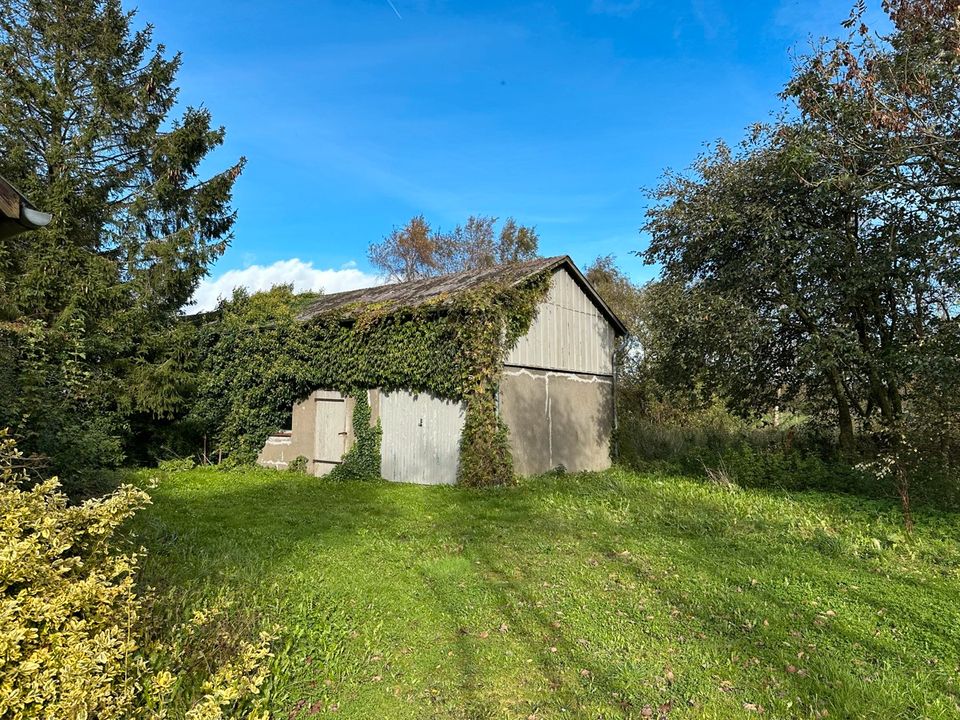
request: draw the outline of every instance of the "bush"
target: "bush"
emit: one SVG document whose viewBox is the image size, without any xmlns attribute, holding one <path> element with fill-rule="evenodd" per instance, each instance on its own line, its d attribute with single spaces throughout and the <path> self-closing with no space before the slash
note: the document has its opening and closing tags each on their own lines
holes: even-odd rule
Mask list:
<svg viewBox="0 0 960 720">
<path fill-rule="evenodd" d="M 719 453 L 719 461 L 727 470 L 733 480 L 742 487 L 770 487 L 792 490 L 813 489 L 834 492 L 849 492 L 862 493 L 868 488 L 869 480 L 866 474 L 854 467 L 838 462 L 824 460 L 818 456 L 796 450 L 773 447 L 755 448 L 744 442 L 725 449 Z"/>
<path fill-rule="evenodd" d="M 513 484 L 515 480 L 509 442 L 509 429 L 497 413 L 493 398 L 485 396 L 477 399 L 473 408 L 468 408 L 460 441 L 460 463 L 458 471 L 458 483 L 470 487 L 501 486 Z"/>
<path fill-rule="evenodd" d="M 262 636 L 255 642 L 238 641 L 236 655 L 198 683 L 187 677 L 199 666 L 184 648 L 193 647 L 190 634 L 207 620 L 202 614 L 174 631 L 168 641 L 144 639 L 145 601 L 136 591 L 135 579 L 141 555 L 125 546 L 119 528 L 150 500 L 145 492 L 126 484 L 110 495 L 71 506 L 54 478 L 31 484 L 22 466 L 22 457 L 5 430 L 0 435 L 0 703 L 0 718 L 165 718 L 183 714 L 187 718 L 266 717 L 257 703 L 258 690 L 265 680 L 270 637 Z"/>
<path fill-rule="evenodd" d="M 340 463 L 328 475 L 329 479 L 338 480 L 350 479 L 367 480 L 381 478 L 381 448 L 382 430 L 379 420 L 371 425 L 372 411 L 366 390 L 359 390 L 351 393 L 355 402 L 352 417 L 352 425 L 354 432 L 354 443 L 344 455 Z"/>
<path fill-rule="evenodd" d="M 616 436 L 620 463 L 640 469 L 651 463 L 666 464 L 685 474 L 707 476 L 721 472 L 731 482 L 741 487 L 765 487 L 795 490 L 811 489 L 864 494 L 886 494 L 887 489 L 877 487 L 867 474 L 836 457 L 831 444 L 816 429 L 795 425 L 786 428 L 752 427 L 742 421 L 738 423 L 713 413 L 708 417 L 682 425 L 661 424 L 642 417 L 627 416 L 621 423 Z"/>
<path fill-rule="evenodd" d="M 158 469 L 165 472 L 176 473 L 189 471 L 196 467 L 196 463 L 193 459 L 189 458 L 178 458 L 163 460 L 158 463 Z"/>
</svg>

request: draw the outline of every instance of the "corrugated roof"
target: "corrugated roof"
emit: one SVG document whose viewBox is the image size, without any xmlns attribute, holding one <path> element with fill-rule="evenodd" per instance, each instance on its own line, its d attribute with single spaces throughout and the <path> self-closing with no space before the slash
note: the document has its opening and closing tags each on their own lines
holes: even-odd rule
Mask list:
<svg viewBox="0 0 960 720">
<path fill-rule="evenodd" d="M 501 283 L 514 286 L 543 272 L 566 267 L 580 286 L 614 327 L 619 335 L 626 334 L 626 328 L 620 320 L 604 302 L 568 256 L 556 256 L 502 265 L 480 270 L 474 270 L 325 295 L 310 303 L 300 314 L 301 320 L 309 320 L 354 305 L 380 304 L 398 309 L 418 307 L 444 295 L 455 295 L 492 283 Z"/>
</svg>

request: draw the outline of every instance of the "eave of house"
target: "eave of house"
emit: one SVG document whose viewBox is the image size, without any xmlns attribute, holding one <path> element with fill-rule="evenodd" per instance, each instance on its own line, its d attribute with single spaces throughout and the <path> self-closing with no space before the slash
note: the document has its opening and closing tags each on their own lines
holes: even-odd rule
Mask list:
<svg viewBox="0 0 960 720">
<path fill-rule="evenodd" d="M 0 239 L 5 239 L 27 231 L 43 227 L 50 223 L 53 215 L 38 210 L 10 183 L 0 176 Z"/>
</svg>

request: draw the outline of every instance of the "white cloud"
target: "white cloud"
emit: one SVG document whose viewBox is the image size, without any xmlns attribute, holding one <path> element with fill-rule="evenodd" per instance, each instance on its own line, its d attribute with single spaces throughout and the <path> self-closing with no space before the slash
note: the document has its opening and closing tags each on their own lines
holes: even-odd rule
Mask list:
<svg viewBox="0 0 960 720">
<path fill-rule="evenodd" d="M 350 262 L 338 269 L 326 269 L 314 268 L 313 263 L 294 258 L 275 262 L 270 265 L 252 265 L 244 269 L 228 271 L 217 277 L 203 279 L 193 296 L 193 304 L 184 309 L 189 313 L 204 312 L 215 308 L 220 297 L 231 297 L 234 288 L 243 287 L 252 292 L 267 290 L 277 285 L 292 284 L 296 292 L 317 291 L 332 293 L 382 284 L 383 279 L 358 269 L 355 262 Z"/>
</svg>

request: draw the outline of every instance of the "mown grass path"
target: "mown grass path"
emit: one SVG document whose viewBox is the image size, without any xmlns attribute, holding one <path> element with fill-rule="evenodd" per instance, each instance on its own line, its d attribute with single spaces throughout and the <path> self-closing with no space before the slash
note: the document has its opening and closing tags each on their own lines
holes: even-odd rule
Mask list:
<svg viewBox="0 0 960 720">
<path fill-rule="evenodd" d="M 140 473 L 139 478 L 160 477 L 153 504 L 138 520 L 137 529 L 149 552 L 143 578 L 166 592 L 164 609 L 174 617 L 218 595 L 232 600 L 249 625 L 283 625 L 270 692 L 278 717 L 395 718 L 832 717 L 910 718 L 960 716 L 960 516 L 919 511 L 914 539 L 903 538 L 896 506 L 837 495 L 751 491 L 728 492 L 687 479 L 621 471 L 525 481 L 520 487 L 487 491 L 374 483 L 335 483 L 285 472 L 197 470 L 174 474 Z"/>
</svg>

